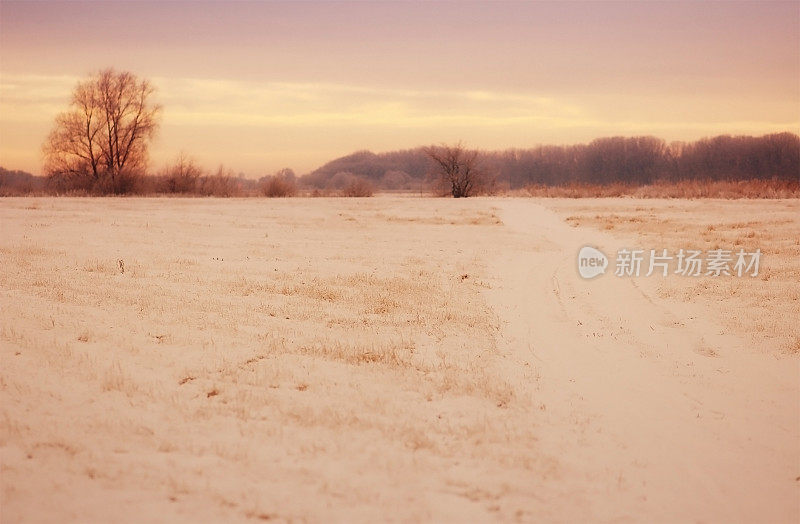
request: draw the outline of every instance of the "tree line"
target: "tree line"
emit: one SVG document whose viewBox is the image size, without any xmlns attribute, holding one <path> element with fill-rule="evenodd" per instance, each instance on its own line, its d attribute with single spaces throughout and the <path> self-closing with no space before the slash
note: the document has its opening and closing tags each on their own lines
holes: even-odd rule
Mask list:
<svg viewBox="0 0 800 524">
<path fill-rule="evenodd" d="M 723 135 L 691 142 L 673 142 L 668 144 L 663 140 L 652 136 L 599 138 L 587 144 L 569 145 L 542 145 L 531 148 L 480 152 L 477 160 L 490 186 L 513 189 L 539 185 L 547 186 L 624 184 L 643 185 L 658 182 L 678 182 L 688 180 L 730 181 L 775 179 L 800 183 L 800 136 L 786 132 L 756 137 Z M 303 183 L 324 188 L 337 173 L 345 172 L 369 178 L 381 189 L 416 189 L 422 184 L 435 182 L 437 171 L 431 161 L 431 148 L 419 148 L 378 154 L 362 151 L 332 161 L 302 178 Z"/>
</svg>

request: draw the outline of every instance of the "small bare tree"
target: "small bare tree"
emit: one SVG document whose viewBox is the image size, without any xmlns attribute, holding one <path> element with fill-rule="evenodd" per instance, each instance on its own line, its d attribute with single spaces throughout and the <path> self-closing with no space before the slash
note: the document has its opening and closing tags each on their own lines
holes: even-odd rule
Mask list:
<svg viewBox="0 0 800 524">
<path fill-rule="evenodd" d="M 131 73 L 106 69 L 79 83 L 73 92 L 70 109 L 56 117 L 55 125 L 43 147 L 46 174 L 69 186 L 117 193 L 130 191 L 133 179 L 145 171 L 147 160 L 147 148 L 157 129 L 161 106 L 152 102 L 154 87 L 146 80 L 141 80 Z"/>
<path fill-rule="evenodd" d="M 202 195 L 206 196 L 227 197 L 238 196 L 242 194 L 243 186 L 242 180 L 237 177 L 232 169 L 227 169 L 221 164 L 214 175 L 199 177 L 197 185 L 197 192 Z"/>
<path fill-rule="evenodd" d="M 270 176 L 262 177 L 259 181 L 261 192 L 268 197 L 291 197 L 297 195 L 297 189 L 296 176 L 292 169 L 288 168 L 284 168 Z"/>
<path fill-rule="evenodd" d="M 191 193 L 195 192 L 198 180 L 203 174 L 202 169 L 197 165 L 193 159 L 181 153 L 174 164 L 170 165 L 163 171 L 162 176 L 164 180 L 164 191 L 171 193 Z"/>
<path fill-rule="evenodd" d="M 344 187 L 341 194 L 345 197 L 372 197 L 374 193 L 374 188 L 371 182 L 365 178 L 356 176 Z"/>
<path fill-rule="evenodd" d="M 478 166 L 479 154 L 477 150 L 466 150 L 460 142 L 453 146 L 443 145 L 424 148 L 425 153 L 435 164 L 440 183 L 448 187 L 454 198 L 469 197 L 481 188 L 486 179 L 486 173 Z"/>
</svg>

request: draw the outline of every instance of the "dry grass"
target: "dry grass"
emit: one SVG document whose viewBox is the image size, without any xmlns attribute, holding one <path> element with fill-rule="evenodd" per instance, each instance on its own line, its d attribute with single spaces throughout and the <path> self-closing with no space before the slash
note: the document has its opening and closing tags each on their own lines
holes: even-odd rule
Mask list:
<svg viewBox="0 0 800 524">
<path fill-rule="evenodd" d="M 666 200 L 659 201 L 622 199 L 596 201 L 543 201 L 547 206 L 558 211 L 572 226 L 583 228 L 594 228 L 611 233 L 627 245 L 645 249 L 667 249 L 673 253 L 682 248 L 706 251 L 714 249 L 744 250 L 749 253 L 760 248 L 763 254 L 758 277 L 728 278 L 703 277 L 689 278 L 673 275 L 666 279 L 650 277 L 641 281 L 658 287 L 658 295 L 663 298 L 707 306 L 722 324 L 735 332 L 741 331 L 759 341 L 784 352 L 797 352 L 800 329 L 795 319 L 800 317 L 800 200 L 730 202 L 719 200 L 686 201 Z"/>
<path fill-rule="evenodd" d="M 731 181 L 686 180 L 675 182 L 657 182 L 645 185 L 636 185 L 617 183 L 600 185 L 582 184 L 569 184 L 561 186 L 534 185 L 512 193 L 517 196 L 524 196 L 554 198 L 605 198 L 622 197 L 656 199 L 668 198 L 675 199 L 719 198 L 726 199 L 783 199 L 800 197 L 800 180 L 791 181 L 783 180 L 755 180 Z"/>
</svg>

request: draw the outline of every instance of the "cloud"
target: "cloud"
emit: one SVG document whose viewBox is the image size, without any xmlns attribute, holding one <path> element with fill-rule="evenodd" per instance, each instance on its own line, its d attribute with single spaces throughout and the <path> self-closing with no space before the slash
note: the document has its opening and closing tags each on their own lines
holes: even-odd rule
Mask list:
<svg viewBox="0 0 800 524">
<path fill-rule="evenodd" d="M 593 128 L 616 134 L 647 132 L 651 133 L 693 130 L 697 132 L 766 132 L 776 129 L 799 129 L 797 120 L 750 119 L 731 114 L 697 114 L 694 120 L 681 113 L 681 107 L 694 107 L 697 101 L 675 100 L 661 102 L 662 108 L 654 107 L 654 99 L 633 100 L 622 96 L 586 97 L 560 98 L 549 93 L 530 93 L 445 89 L 417 90 L 331 83 L 251 82 L 215 79 L 154 77 L 152 81 L 158 89 L 157 97 L 164 107 L 164 124 L 169 126 L 296 128 L 339 128 L 348 127 L 398 129 L 481 128 L 488 129 L 534 127 L 553 129 Z M 0 123 L 52 121 L 54 115 L 66 108 L 72 88 L 81 79 L 71 76 L 3 75 L 0 85 Z M 630 118 L 638 113 L 641 119 Z"/>
<path fill-rule="evenodd" d="M 162 78 L 153 80 L 158 86 L 170 122 L 180 125 L 206 124 L 260 126 L 341 126 L 434 127 L 442 125 L 464 125 L 497 126 L 523 121 L 537 122 L 565 118 L 580 118 L 581 109 L 550 97 L 522 94 L 478 91 L 436 90 L 408 90 L 324 83 L 251 83 L 234 81 Z"/>
<path fill-rule="evenodd" d="M 2 74 L 0 81 L 0 121 L 11 122 L 51 121 L 57 113 L 66 109 L 74 86 L 81 79 L 71 76 L 13 75 Z"/>
</svg>

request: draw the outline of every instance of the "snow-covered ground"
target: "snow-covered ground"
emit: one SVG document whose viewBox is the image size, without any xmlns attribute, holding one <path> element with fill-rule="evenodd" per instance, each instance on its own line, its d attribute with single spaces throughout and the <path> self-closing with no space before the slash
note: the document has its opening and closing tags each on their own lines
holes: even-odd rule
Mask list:
<svg viewBox="0 0 800 524">
<path fill-rule="evenodd" d="M 462 200 L 379 196 L 371 199 L 0 199 L 0 448 L 3 522 L 34 521 L 376 521 L 798 521 L 800 515 L 800 206 L 799 201 L 561 200 L 482 198 Z M 620 249 L 762 250 L 758 276 L 646 276 L 646 259 L 639 277 L 613 275 Z M 611 262 L 606 274 L 587 281 L 577 274 L 577 253 L 584 244 L 603 250 Z"/>
</svg>

